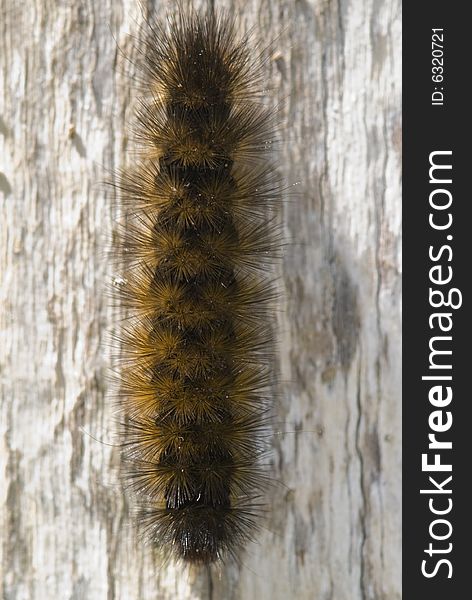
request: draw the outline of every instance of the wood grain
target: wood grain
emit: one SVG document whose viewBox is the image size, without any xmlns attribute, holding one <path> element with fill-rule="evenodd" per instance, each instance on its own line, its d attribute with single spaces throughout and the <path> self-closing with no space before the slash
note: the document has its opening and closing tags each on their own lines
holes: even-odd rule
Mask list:
<svg viewBox="0 0 472 600">
<path fill-rule="evenodd" d="M 0 359 L 1 407 L 0 502 L 2 598 L 6 600 L 79 599 L 95 600 L 204 599 L 397 600 L 401 593 L 401 346 L 400 166 L 401 162 L 401 39 L 400 0 L 230 0 L 214 3 L 227 7 L 271 47 L 270 102 L 283 102 L 280 159 L 283 178 L 297 190 L 284 207 L 284 227 L 289 243 L 280 268 L 285 290 L 279 315 L 281 394 L 276 406 L 281 433 L 273 435 L 275 483 L 266 529 L 246 553 L 241 566 L 229 565 L 210 573 L 186 574 L 173 565 L 162 566 L 135 541 L 117 477 L 119 462 L 114 437 L 114 418 L 107 375 L 111 355 L 105 339 L 115 320 L 104 291 L 115 274 L 106 252 L 106 240 L 112 235 L 114 211 L 110 193 L 99 183 L 129 158 L 126 128 L 132 117 L 132 93 L 122 52 L 131 52 L 129 33 L 136 33 L 141 14 L 132 0 L 32 0 L 28 3 L 0 0 L 0 188 L 1 340 Z M 155 2 L 154 10 L 162 13 L 164 4 Z"/>
</svg>

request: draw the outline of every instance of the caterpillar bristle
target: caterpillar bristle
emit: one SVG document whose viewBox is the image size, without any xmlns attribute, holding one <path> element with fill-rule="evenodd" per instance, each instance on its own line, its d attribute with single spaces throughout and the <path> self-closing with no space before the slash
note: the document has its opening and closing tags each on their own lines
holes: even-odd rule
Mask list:
<svg viewBox="0 0 472 600">
<path fill-rule="evenodd" d="M 276 114 L 263 106 L 262 55 L 251 46 L 249 36 L 239 36 L 233 18 L 210 10 L 200 13 L 180 7 L 167 21 L 148 20 L 144 40 L 138 47 L 139 65 L 145 84 L 137 111 L 136 141 L 141 151 L 135 167 L 118 171 L 116 184 L 124 219 L 118 231 L 117 253 L 125 264 L 116 289 L 128 319 L 115 339 L 120 349 L 120 386 L 118 397 L 122 419 L 122 451 L 126 484 L 137 500 L 140 531 L 147 541 L 189 564 L 207 564 L 236 556 L 245 543 L 254 537 L 264 505 L 261 498 L 270 479 L 264 459 L 271 422 L 274 344 L 268 309 L 278 293 L 272 277 L 265 274 L 279 253 L 281 235 L 274 216 L 282 194 L 280 182 L 270 158 Z"/>
</svg>

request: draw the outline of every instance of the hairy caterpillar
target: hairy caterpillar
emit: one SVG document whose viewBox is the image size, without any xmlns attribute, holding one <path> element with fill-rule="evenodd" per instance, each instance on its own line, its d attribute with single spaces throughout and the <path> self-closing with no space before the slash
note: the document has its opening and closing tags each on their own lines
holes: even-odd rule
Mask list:
<svg viewBox="0 0 472 600">
<path fill-rule="evenodd" d="M 137 138 L 141 153 L 134 169 L 120 173 L 117 185 L 126 220 L 119 244 L 125 261 L 119 292 L 122 304 L 130 313 L 119 337 L 122 350 L 120 407 L 123 417 L 122 444 L 127 483 L 138 499 L 140 528 L 150 542 L 189 563 L 207 564 L 234 555 L 256 532 L 263 488 L 269 476 L 263 461 L 270 415 L 273 348 L 269 307 L 276 294 L 272 279 L 266 273 L 280 245 L 273 217 L 280 195 L 280 186 L 269 153 L 273 136 L 274 113 L 262 105 L 263 62 L 260 51 L 251 50 L 249 36 L 239 37 L 232 17 L 210 11 L 199 13 L 181 8 L 165 22 L 150 21 L 139 54 L 146 87 L 137 112 Z"/>
</svg>

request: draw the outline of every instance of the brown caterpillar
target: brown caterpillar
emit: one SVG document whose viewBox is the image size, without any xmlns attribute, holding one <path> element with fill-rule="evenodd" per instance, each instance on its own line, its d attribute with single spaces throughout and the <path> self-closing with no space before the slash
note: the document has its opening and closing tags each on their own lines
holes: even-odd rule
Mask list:
<svg viewBox="0 0 472 600">
<path fill-rule="evenodd" d="M 137 138 L 140 149 L 139 161 L 133 170 L 120 172 L 117 185 L 126 219 L 119 246 L 125 262 L 119 299 L 130 315 L 119 338 L 122 349 L 120 406 L 123 417 L 122 444 L 127 483 L 136 496 L 139 507 L 138 522 L 147 540 L 186 562 L 206 564 L 237 554 L 239 548 L 255 534 L 262 505 L 262 492 L 269 476 L 263 461 L 271 413 L 273 346 L 269 309 L 276 290 L 268 271 L 280 245 L 273 218 L 280 196 L 280 185 L 269 155 L 274 131 L 274 112 L 262 106 L 264 64 L 261 51 L 250 47 L 250 36 L 238 36 L 233 18 L 210 11 L 199 13 L 181 8 L 164 22 L 149 20 L 145 40 L 138 51 L 146 87 L 137 112 Z"/>
</svg>

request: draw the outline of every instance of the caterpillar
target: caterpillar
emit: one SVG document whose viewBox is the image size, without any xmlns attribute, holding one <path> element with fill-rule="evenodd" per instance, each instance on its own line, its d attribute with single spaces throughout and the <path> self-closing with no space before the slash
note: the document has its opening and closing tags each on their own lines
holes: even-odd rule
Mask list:
<svg viewBox="0 0 472 600">
<path fill-rule="evenodd" d="M 123 258 L 118 297 L 127 314 L 118 338 L 121 352 L 119 405 L 122 425 L 120 432 L 125 481 L 136 502 L 138 526 L 146 541 L 184 563 L 206 565 L 236 556 L 257 531 L 264 506 L 264 489 L 270 479 L 266 456 L 273 404 L 274 340 L 270 311 L 277 294 L 271 268 L 281 243 L 275 218 L 281 194 L 280 184 L 271 151 L 276 125 L 275 110 L 264 107 L 264 52 L 251 44 L 251 34 L 240 35 L 232 17 L 211 9 L 201 12 L 181 7 L 165 19 L 148 18 L 144 40 L 138 47 L 138 68 L 145 86 L 136 113 L 137 160 L 132 168 L 120 170 L 116 184 L 124 217 L 117 248 Z"/>
</svg>

